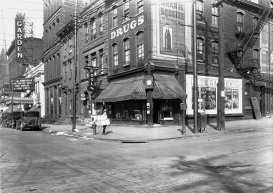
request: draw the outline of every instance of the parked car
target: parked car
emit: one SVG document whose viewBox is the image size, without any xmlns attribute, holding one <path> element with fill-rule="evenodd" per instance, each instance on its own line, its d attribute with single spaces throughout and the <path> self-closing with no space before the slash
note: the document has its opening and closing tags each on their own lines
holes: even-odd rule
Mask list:
<svg viewBox="0 0 273 193">
<path fill-rule="evenodd" d="M 27 111 L 29 112 L 24 112 L 22 117 L 16 121 L 16 129 L 20 130 L 29 129 L 41 129 L 41 125 L 40 112 L 38 111 Z"/>
</svg>

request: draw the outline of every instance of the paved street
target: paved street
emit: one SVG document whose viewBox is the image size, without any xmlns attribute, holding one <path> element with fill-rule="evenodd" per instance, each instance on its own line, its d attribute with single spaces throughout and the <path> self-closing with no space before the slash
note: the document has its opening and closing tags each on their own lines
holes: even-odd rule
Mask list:
<svg viewBox="0 0 273 193">
<path fill-rule="evenodd" d="M 240 193 L 261 192 L 273 192 L 273 129 L 269 128 L 253 131 L 191 137 L 174 140 L 158 141 L 147 143 L 125 143 L 76 138 L 65 136 L 54 136 L 38 131 L 26 131 L 22 132 L 10 129 L 0 128 L 0 149 L 1 193 L 20 193 L 24 192 L 45 193 L 59 193 L 68 192 L 75 193 L 79 192 L 84 193 L 135 193 L 152 193 L 181 192 L 191 193 L 208 192 L 212 193 L 219 192 Z"/>
</svg>

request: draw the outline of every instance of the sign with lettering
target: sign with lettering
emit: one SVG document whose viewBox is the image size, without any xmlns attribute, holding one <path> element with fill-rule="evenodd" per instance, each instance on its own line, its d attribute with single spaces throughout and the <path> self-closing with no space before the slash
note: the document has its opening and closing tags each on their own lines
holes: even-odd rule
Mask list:
<svg viewBox="0 0 273 193">
<path fill-rule="evenodd" d="M 34 84 L 33 79 L 28 78 L 25 78 L 21 79 L 11 80 L 12 90 L 15 92 L 24 92 L 28 90 L 30 90 L 30 91 L 34 89 Z"/>
<path fill-rule="evenodd" d="M 15 20 L 15 45 L 16 55 L 16 59 L 18 62 L 22 62 L 23 60 L 23 51 L 22 46 L 23 48 L 24 29 L 24 16 L 20 14 L 17 14 Z"/>
<path fill-rule="evenodd" d="M 137 18 L 130 21 L 126 23 L 121 27 L 119 27 L 111 32 L 110 34 L 110 38 L 111 40 L 122 35 L 127 33 L 129 31 L 134 29 L 138 26 L 142 25 L 144 22 L 144 15 L 141 15 L 137 17 Z"/>
</svg>

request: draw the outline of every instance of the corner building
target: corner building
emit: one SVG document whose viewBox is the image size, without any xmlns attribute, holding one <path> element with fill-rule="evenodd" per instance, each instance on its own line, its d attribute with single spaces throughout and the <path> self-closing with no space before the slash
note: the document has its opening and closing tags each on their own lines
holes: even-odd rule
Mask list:
<svg viewBox="0 0 273 193">
<path fill-rule="evenodd" d="M 191 50 L 191 31 L 185 28 L 185 23 L 191 20 L 186 17 L 188 10 L 184 7 L 188 4 L 182 3 L 167 3 L 142 0 L 136 0 L 134 1 L 106 1 L 106 9 L 111 10 L 108 14 L 108 69 L 108 78 L 109 84 L 96 99 L 97 102 L 102 102 L 106 104 L 109 116 L 113 122 L 127 122 L 143 124 L 147 123 L 156 124 L 166 124 L 179 123 L 181 120 L 180 102 L 186 97 L 185 88 L 185 70 L 188 54 L 186 50 Z"/>
<path fill-rule="evenodd" d="M 187 118 L 191 119 L 193 114 L 193 76 L 192 53 L 192 1 L 166 1 L 137 0 L 117 1 L 106 1 L 105 6 L 108 11 L 108 78 L 109 84 L 95 100 L 107 104 L 108 113 L 113 122 L 124 122 L 162 124 L 176 124 L 182 121 L 182 111 L 180 107 L 181 102 L 187 105 L 186 111 Z M 224 5 L 221 16 L 218 8 L 213 6 L 214 0 L 196 0 L 197 33 L 196 46 L 196 51 L 198 79 L 198 109 L 204 111 L 211 119 L 215 119 L 217 115 L 217 88 L 219 73 L 219 65 L 224 65 L 225 103 L 225 115 L 227 119 L 244 118 L 253 118 L 257 107 L 263 116 L 272 112 L 272 87 L 271 46 L 270 39 L 273 28 L 267 23 L 272 15 L 266 13 L 265 7 L 270 8 L 268 4 L 258 1 L 237 1 Z M 223 46 L 224 57 L 220 58 L 220 46 Z M 224 41 L 220 44 L 219 33 L 223 33 Z M 257 100 L 256 105 L 251 104 L 253 97 Z M 243 55 L 238 51 L 243 48 Z M 248 15 L 248 11 L 256 13 Z"/>
</svg>

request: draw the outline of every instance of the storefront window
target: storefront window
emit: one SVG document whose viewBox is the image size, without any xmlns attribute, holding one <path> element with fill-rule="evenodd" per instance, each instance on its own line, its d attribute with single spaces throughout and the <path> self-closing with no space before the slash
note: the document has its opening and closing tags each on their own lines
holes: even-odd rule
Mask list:
<svg viewBox="0 0 273 193">
<path fill-rule="evenodd" d="M 203 111 L 207 114 L 217 114 L 217 89 L 218 77 L 198 76 L 198 109 Z M 225 114 L 235 114 L 242 113 L 242 79 L 237 79 L 225 78 Z M 186 75 L 186 82 L 187 104 L 187 114 L 193 114 L 193 75 Z"/>
<path fill-rule="evenodd" d="M 173 120 L 173 107 L 170 101 L 165 101 L 162 103 L 161 112 L 161 119 L 164 120 Z"/>
<path fill-rule="evenodd" d="M 202 100 L 199 100 L 199 105 L 198 109 L 201 110 L 211 110 L 216 108 L 216 88 L 212 87 L 203 87 L 199 88 L 199 90 L 200 95 L 199 98 Z"/>
<path fill-rule="evenodd" d="M 229 88 L 225 90 L 225 107 L 227 110 L 238 109 L 239 107 L 239 90 L 237 89 L 231 89 Z"/>
<path fill-rule="evenodd" d="M 130 101 L 126 102 L 117 102 L 112 104 L 111 107 L 111 115 L 114 120 L 121 120 L 136 121 L 140 121 L 144 120 L 144 112 L 143 110 L 144 102 L 139 101 L 137 102 L 133 102 Z"/>
</svg>

